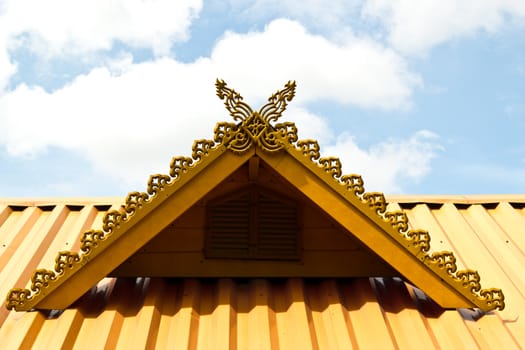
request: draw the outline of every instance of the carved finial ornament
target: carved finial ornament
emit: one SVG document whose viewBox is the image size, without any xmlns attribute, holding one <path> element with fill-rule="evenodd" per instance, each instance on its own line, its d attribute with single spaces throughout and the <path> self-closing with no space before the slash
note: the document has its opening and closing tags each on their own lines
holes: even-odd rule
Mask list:
<svg viewBox="0 0 525 350">
<path fill-rule="evenodd" d="M 193 145 L 191 157 L 174 157 L 171 162 L 169 174 L 155 174 L 150 177 L 146 192 L 132 192 L 128 194 L 125 204 L 120 209 L 108 211 L 103 219 L 102 230 L 87 230 L 81 237 L 80 252 L 60 251 L 56 257 L 54 270 L 39 269 L 34 272 L 29 289 L 14 288 L 7 294 L 6 307 L 17 311 L 28 310 L 38 305 L 39 299 L 52 292 L 57 285 L 63 283 L 90 259 L 94 259 L 100 251 L 111 244 L 113 240 L 125 233 L 127 227 L 134 224 L 134 218 L 140 210 L 142 215 L 146 215 L 152 206 L 156 206 L 186 183 L 185 179 L 189 179 L 203 167 L 218 158 L 223 150 L 228 149 L 238 154 L 243 153 L 255 145 L 266 152 L 286 150 L 289 154 L 303 164 L 343 197 L 351 201 L 356 208 L 383 227 L 385 232 L 447 283 L 458 291 L 474 305 L 485 311 L 505 308 L 504 296 L 501 290 L 495 288 L 481 289 L 479 273 L 472 270 L 457 270 L 456 260 L 452 252 L 430 252 L 430 234 L 423 230 L 409 230 L 408 219 L 404 212 L 386 212 L 387 205 L 384 195 L 379 192 L 365 192 L 362 177 L 356 174 L 342 175 L 340 159 L 332 157 L 321 158 L 319 144 L 313 140 L 298 140 L 296 127 L 292 122 L 271 124 L 278 120 L 295 94 L 295 82 L 287 82 L 284 88 L 271 95 L 266 104 L 256 113 L 244 102 L 242 96 L 230 87 L 222 80 L 216 80 L 217 95 L 224 101 L 226 108 L 237 123 L 219 122 L 215 128 L 214 140 L 196 140 Z"/>
<path fill-rule="evenodd" d="M 272 127 L 271 122 L 276 121 L 282 114 L 286 108 L 288 103 L 294 98 L 296 85 L 294 81 L 290 81 L 286 83 L 284 89 L 278 91 L 269 97 L 268 102 L 261 107 L 259 111 L 253 111 L 251 107 L 243 101 L 243 97 L 236 91 L 228 87 L 226 83 L 222 80 L 217 79 L 216 84 L 217 94 L 224 102 L 226 108 L 235 121 L 239 122 L 239 124 L 227 123 L 218 123 L 215 129 L 215 141 L 221 143 L 225 143 L 229 149 L 237 153 L 241 153 L 251 148 L 255 143 L 265 151 L 272 152 L 282 149 L 285 145 L 297 140 L 297 131 L 293 123 L 279 123 Z"/>
</svg>

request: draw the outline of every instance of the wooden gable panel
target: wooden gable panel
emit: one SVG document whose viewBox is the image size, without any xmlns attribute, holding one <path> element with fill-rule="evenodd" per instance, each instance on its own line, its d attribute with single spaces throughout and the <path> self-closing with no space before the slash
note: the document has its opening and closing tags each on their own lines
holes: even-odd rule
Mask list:
<svg viewBox="0 0 525 350">
<path fill-rule="evenodd" d="M 332 220 L 314 203 L 293 189 L 291 185 L 262 162 L 257 179 L 257 185 L 269 188 L 276 194 L 280 194 L 297 202 L 299 207 L 299 234 L 300 250 L 299 259 L 287 261 L 280 259 L 267 259 L 263 260 L 207 258 L 204 251 L 206 231 L 206 209 L 208 204 L 229 193 L 245 188 L 250 184 L 249 173 L 249 161 L 195 205 L 173 222 L 157 236 L 115 270 L 112 275 L 121 276 L 220 277 L 314 277 L 393 276 L 398 274 L 379 257 L 361 245 Z"/>
</svg>

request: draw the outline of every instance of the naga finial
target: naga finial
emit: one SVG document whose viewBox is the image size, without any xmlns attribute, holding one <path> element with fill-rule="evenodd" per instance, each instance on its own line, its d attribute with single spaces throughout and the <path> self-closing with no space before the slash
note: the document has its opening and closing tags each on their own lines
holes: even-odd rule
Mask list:
<svg viewBox="0 0 525 350">
<path fill-rule="evenodd" d="M 295 81 L 288 81 L 285 85 L 284 89 L 279 90 L 270 96 L 267 103 L 261 107 L 257 113 L 264 122 L 276 121 L 282 114 L 286 108 L 288 103 L 292 100 L 295 95 L 295 89 L 296 85 Z M 235 121 L 243 121 L 249 118 L 255 113 L 250 106 L 243 101 L 243 97 L 233 89 L 229 88 L 224 80 L 216 79 L 216 88 L 218 97 L 223 100 L 227 110 L 228 110 Z"/>
</svg>

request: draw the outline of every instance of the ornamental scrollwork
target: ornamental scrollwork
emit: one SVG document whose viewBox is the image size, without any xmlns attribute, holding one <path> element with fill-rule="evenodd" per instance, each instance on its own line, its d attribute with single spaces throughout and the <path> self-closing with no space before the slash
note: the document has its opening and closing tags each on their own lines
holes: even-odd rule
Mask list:
<svg viewBox="0 0 525 350">
<path fill-rule="evenodd" d="M 482 305 L 484 310 L 498 309 L 502 310 L 505 306 L 503 292 L 499 289 L 481 289 L 479 282 L 479 275 L 476 271 L 468 270 L 457 271 L 456 257 L 450 252 L 438 252 L 430 253 L 430 234 L 426 230 L 413 229 L 409 230 L 408 218 L 405 212 L 401 211 L 387 212 L 387 202 L 382 192 L 365 192 L 362 176 L 354 174 L 341 175 L 341 164 L 339 158 L 321 158 L 319 144 L 313 140 L 300 140 L 294 142 L 293 151 L 297 152 L 309 162 L 315 165 L 324 173 L 319 176 L 325 176 L 326 181 L 337 181 L 344 191 L 351 192 L 366 209 L 373 211 L 379 220 L 388 223 L 393 231 L 386 231 L 398 240 L 405 240 L 403 246 L 433 270 L 443 272 L 447 277 L 447 282 L 459 290 L 467 290 L 470 295 L 470 300 L 475 297 L 475 305 Z"/>
<path fill-rule="evenodd" d="M 43 288 L 44 288 L 48 287 L 49 283 L 50 283 L 56 279 L 56 273 L 53 271 L 48 270 L 44 269 L 39 269 L 37 270 L 36 270 L 32 277 L 31 282 L 31 286 L 30 288 L 33 292 L 38 294 L 41 290 Z"/>
<path fill-rule="evenodd" d="M 481 289 L 479 272 L 467 269 L 465 270 L 457 270 L 456 259 L 451 252 L 438 252 L 426 257 L 430 264 L 435 264 L 440 269 L 446 271 L 447 274 L 458 287 L 468 290 L 471 294 L 476 296 L 478 300 L 484 302 L 487 309 L 497 309 L 501 310 L 505 307 L 504 296 L 501 290 L 497 288 Z"/>
<path fill-rule="evenodd" d="M 214 131 L 214 141 L 218 144 L 228 144 L 229 140 L 230 140 L 239 132 L 239 128 L 237 124 L 226 122 L 221 122 L 216 124 Z"/>
<path fill-rule="evenodd" d="M 234 120 L 239 121 L 243 121 L 250 117 L 253 113 L 251 107 L 243 101 L 243 97 L 239 93 L 232 89 L 228 87 L 224 80 L 216 79 L 216 89 L 217 95 L 222 101 L 223 99 L 227 110 L 229 111 Z"/>
<path fill-rule="evenodd" d="M 80 249 L 84 254 L 88 254 L 92 249 L 98 246 L 98 242 L 103 240 L 105 239 L 105 235 L 104 231 L 100 230 L 89 230 L 85 232 L 84 232 L 80 240 L 81 244 Z"/>
<path fill-rule="evenodd" d="M 392 227 L 402 234 L 406 233 L 408 230 L 408 219 L 405 212 L 401 211 L 397 211 L 393 212 L 389 212 L 385 213 L 385 219 L 391 223 Z"/>
<path fill-rule="evenodd" d="M 255 115 L 259 116 L 262 122 L 269 125 L 271 121 L 276 121 L 286 109 L 288 103 L 292 100 L 295 95 L 295 91 L 296 85 L 295 81 L 290 81 L 286 83 L 284 89 L 278 91 L 270 96 L 267 103 L 260 108 L 259 112 L 254 112 L 250 106 L 243 101 L 243 97 L 233 89 L 229 88 L 224 80 L 216 79 L 216 87 L 217 95 L 222 101 L 223 99 L 226 108 L 235 121 L 245 121 L 247 120 Z"/>
<path fill-rule="evenodd" d="M 108 212 L 104 215 L 103 222 L 103 230 L 109 234 L 111 234 L 115 228 L 119 227 L 119 224 L 121 220 L 123 215 L 122 212 L 116 210 L 112 210 Z"/>
<path fill-rule="evenodd" d="M 249 117 L 243 125 L 242 125 L 244 129 L 248 134 L 251 138 L 256 140 L 260 138 L 261 134 L 266 131 L 268 125 L 259 115 L 254 113 L 253 115 Z"/>
<path fill-rule="evenodd" d="M 171 162 L 170 165 L 170 176 L 175 180 L 179 178 L 182 174 L 186 173 L 193 163 L 193 159 L 188 157 L 173 157 Z"/>
<path fill-rule="evenodd" d="M 446 271 L 449 275 L 453 276 L 457 270 L 456 259 L 452 252 L 446 251 L 437 252 L 427 257 L 428 262 L 433 265 L 434 265 L 439 269 Z"/>
<path fill-rule="evenodd" d="M 257 142 L 261 148 L 265 150 L 270 152 L 279 150 L 286 146 L 286 145 L 293 144 L 293 142 L 297 141 L 297 129 L 294 123 L 287 122 L 283 123 L 279 123 L 272 127 L 264 130 L 264 137 L 258 137 Z"/>
<path fill-rule="evenodd" d="M 471 270 L 461 270 L 456 273 L 455 278 L 457 281 L 461 282 L 461 283 L 463 287 L 468 289 L 472 292 L 479 292 L 481 288 L 480 281 L 480 277 L 477 271 Z"/>
<path fill-rule="evenodd" d="M 78 253 L 74 253 L 69 251 L 62 251 L 58 253 L 58 254 L 55 261 L 55 265 L 54 269 L 57 274 L 61 275 L 65 272 L 65 268 L 72 268 L 74 264 L 79 262 L 80 261 L 80 257 Z"/>
<path fill-rule="evenodd" d="M 148 201 L 149 197 L 148 193 L 135 191 L 129 193 L 126 198 L 126 203 L 124 207 L 124 211 L 126 215 L 121 219 L 126 220 L 130 217 L 133 216 L 138 209 L 142 208 L 143 205 Z"/>
<path fill-rule="evenodd" d="M 27 301 L 31 299 L 32 295 L 31 296 L 31 291 L 28 289 L 14 288 L 10 290 L 6 299 L 6 308 L 9 310 L 15 309 L 19 309 L 23 307 Z"/>
<path fill-rule="evenodd" d="M 164 190 L 166 186 L 170 183 L 171 179 L 172 178 L 168 175 L 160 174 L 155 174 L 150 176 L 150 178 L 148 182 L 147 190 L 148 194 L 152 196 L 156 196 L 159 192 Z"/>
<path fill-rule="evenodd" d="M 426 253 L 429 251 L 430 247 L 430 235 L 427 230 L 415 229 L 417 230 L 412 230 L 408 231 L 406 235 L 407 239 L 411 242 L 411 245 L 417 248 L 418 248 L 421 253 Z"/>
<path fill-rule="evenodd" d="M 210 151 L 212 150 L 215 144 L 214 142 L 215 141 L 202 139 L 203 140 L 196 140 L 193 145 L 192 150 L 192 158 L 197 162 L 201 161 L 204 157 L 208 156 Z"/>
<path fill-rule="evenodd" d="M 221 143 L 231 150 L 237 153 L 242 153 L 246 151 L 256 144 L 263 150 L 269 152 L 274 152 L 282 149 L 291 143 L 297 140 L 296 126 L 291 123 L 284 123 L 273 126 L 271 122 L 275 121 L 282 115 L 288 104 L 294 97 L 296 84 L 290 81 L 286 84 L 284 89 L 278 91 L 270 96 L 267 103 L 257 112 L 252 110 L 251 107 L 244 102 L 242 96 L 234 90 L 228 87 L 226 83 L 222 80 L 217 80 L 216 84 L 217 94 L 219 98 L 223 100 L 227 110 L 229 111 L 234 120 L 241 123 L 235 125 L 224 123 L 218 124 L 215 130 L 215 134 L 214 141 Z"/>
<path fill-rule="evenodd" d="M 312 162 L 317 161 L 320 157 L 320 148 L 318 142 L 314 140 L 299 140 L 296 144 L 296 145 L 303 155 L 304 156 L 308 157 Z"/>
<path fill-rule="evenodd" d="M 275 130 L 273 134 L 277 135 L 276 138 L 280 138 L 281 139 L 286 143 L 292 144 L 298 140 L 297 133 L 297 128 L 294 123 L 289 122 L 285 122 L 283 123 L 279 123 L 275 125 Z"/>
<path fill-rule="evenodd" d="M 367 192 L 365 193 L 364 193 L 362 198 L 364 202 L 368 205 L 368 207 L 374 211 L 379 215 L 384 214 L 386 210 L 386 201 L 383 193 L 379 192 Z"/>
<path fill-rule="evenodd" d="M 350 175 L 345 175 L 341 176 L 340 180 L 342 184 L 346 187 L 346 190 L 352 192 L 355 196 L 360 196 L 365 192 L 364 187 L 364 182 L 361 176 L 356 174 L 348 174 Z"/>
<path fill-rule="evenodd" d="M 342 173 L 341 164 L 339 158 L 333 157 L 326 157 L 328 158 L 323 158 L 319 159 L 319 165 L 323 168 L 325 172 L 329 174 L 335 179 L 340 178 Z"/>
<path fill-rule="evenodd" d="M 296 85 L 295 81 L 288 81 L 285 85 L 284 89 L 278 91 L 269 97 L 268 102 L 259 110 L 259 114 L 263 120 L 269 123 L 278 119 L 286 109 L 288 103 L 292 100 L 295 95 L 295 91 Z"/>
<path fill-rule="evenodd" d="M 504 297 L 502 290 L 497 288 L 491 288 L 489 289 L 484 289 L 480 291 L 480 295 L 487 305 L 489 307 L 492 309 L 496 309 L 503 310 L 505 306 Z"/>
</svg>

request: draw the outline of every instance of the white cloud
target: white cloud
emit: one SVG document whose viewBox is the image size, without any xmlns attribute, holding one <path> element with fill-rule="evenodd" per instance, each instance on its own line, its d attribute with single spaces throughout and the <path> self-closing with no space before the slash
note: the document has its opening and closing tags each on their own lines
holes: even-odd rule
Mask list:
<svg viewBox="0 0 525 350">
<path fill-rule="evenodd" d="M 322 32 L 330 37 L 342 39 L 353 29 L 372 35 L 386 35 L 389 44 L 403 54 L 423 54 L 433 47 L 453 39 L 471 36 L 481 31 L 493 33 L 499 30 L 505 25 L 512 22 L 525 23 L 525 1 L 521 0 L 365 0 L 336 0 L 332 1 L 316 0 L 295 1 L 291 0 L 257 0 L 248 2 L 240 0 L 225 0 L 230 6 L 230 10 L 241 18 L 264 20 L 270 18 L 284 17 L 300 21 L 308 28 Z"/>
<path fill-rule="evenodd" d="M 154 62 L 138 64 L 121 67 L 117 74 L 103 67 L 92 70 L 89 74 L 77 77 L 71 84 L 50 94 L 39 87 L 20 86 L 14 91 L 0 99 L 0 142 L 6 145 L 9 153 L 15 156 L 24 156 L 36 154 L 50 145 L 76 151 L 86 156 L 98 170 L 110 173 L 117 178 L 145 181 L 150 173 L 159 171 L 166 172 L 171 156 L 191 153 L 190 147 L 194 139 L 212 135 L 214 117 L 219 113 L 224 114 L 220 101 L 214 97 L 213 79 L 209 71 L 209 62 L 188 66 L 169 59 L 160 59 Z"/>
<path fill-rule="evenodd" d="M 295 102 L 288 106 L 287 110 L 282 117 L 282 121 L 287 121 L 295 123 L 295 124 L 298 129 L 298 137 L 301 139 L 310 139 L 317 140 L 321 144 L 328 144 L 334 142 L 334 131 L 330 129 L 330 128 L 326 122 L 326 118 L 315 114 L 302 107 L 298 106 Z"/>
<path fill-rule="evenodd" d="M 504 23 L 508 22 L 508 18 L 515 18 L 522 22 L 525 17 L 525 2 L 521 0 L 465 0 L 461 1 L 451 0 L 367 0 L 363 8 L 363 16 L 379 19 L 386 28 L 390 43 L 397 49 L 410 54 L 422 54 L 433 47 L 451 39 L 463 37 L 472 35 L 479 31 L 494 32 L 500 29 Z"/>
<path fill-rule="evenodd" d="M 438 141 L 438 136 L 430 131 L 422 130 L 415 133 L 408 139 L 393 139 L 373 145 L 368 150 L 360 148 L 352 136 L 346 133 L 340 135 L 335 144 L 329 146 L 322 150 L 323 155 L 337 155 L 341 160 L 344 172 L 361 174 L 365 182 L 365 190 L 370 191 L 378 191 L 392 193 L 398 193 L 403 192 L 402 183 L 417 182 L 429 173 L 431 160 L 437 156 L 437 152 L 442 149 Z"/>
<path fill-rule="evenodd" d="M 102 49 L 110 49 L 114 41 L 118 40 L 135 47 L 153 48 L 157 52 L 166 54 L 174 41 L 186 38 L 190 22 L 200 11 L 202 4 L 199 0 L 174 1 L 164 0 L 141 1 L 137 0 L 120 0 L 114 1 L 98 0 L 94 1 L 66 0 L 43 1 L 33 0 L 11 0 L 6 2 L 2 20 L 12 36 L 22 34 L 27 34 L 32 49 L 42 55 L 60 55 L 66 53 L 80 53 Z"/>
<path fill-rule="evenodd" d="M 8 53 L 6 49 L 7 47 L 7 38 L 5 34 L 2 24 L 0 22 L 0 84 L 0 97 L 3 90 L 8 84 L 10 77 L 16 73 L 17 69 L 16 64 L 12 62 Z"/>
<path fill-rule="evenodd" d="M 117 0 L 113 1 L 101 0 L 86 1 L 76 0 L 57 0 L 49 1 L 27 0 L 7 0 L 2 3 L 0 15 L 0 66 L 12 68 L 0 70 L 0 91 L 5 88 L 8 80 L 14 72 L 11 65 L 3 65 L 9 61 L 9 54 L 19 48 L 28 49 L 43 58 L 72 56 L 84 59 L 86 55 L 101 50 L 110 50 L 117 41 L 135 48 L 145 48 L 152 49 L 156 55 L 166 55 L 175 41 L 185 40 L 192 21 L 198 14 L 202 6 L 202 0 L 186 0 L 182 1 L 160 0 L 143 1 L 139 0 Z"/>
<path fill-rule="evenodd" d="M 218 42 L 209 58 L 201 58 L 192 63 L 184 64 L 167 57 L 137 64 L 125 55 L 74 79 L 70 84 L 52 92 L 48 92 L 41 88 L 22 85 L 0 98 L 0 141 L 12 156 L 34 155 L 51 146 L 74 151 L 92 162 L 95 168 L 118 179 L 141 185 L 152 172 L 167 172 L 170 158 L 175 155 L 190 155 L 192 140 L 205 137 L 211 138 L 215 122 L 229 119 L 221 101 L 215 95 L 214 81 L 216 77 L 222 78 L 244 95 L 254 108 L 289 79 L 296 79 L 298 83 L 297 97 L 287 114 L 298 124 L 301 138 L 317 138 L 323 143 L 333 142 L 333 134 L 322 118 L 307 110 L 307 102 L 319 99 L 326 99 L 373 108 L 402 108 L 410 103 L 411 90 L 417 85 L 418 77 L 408 71 L 403 60 L 393 52 L 366 40 L 355 39 L 340 47 L 322 37 L 309 34 L 296 22 L 281 20 L 270 24 L 265 31 L 246 34 L 229 33 Z M 399 172 L 384 183 L 396 189 Z M 407 159 L 412 152 L 424 159 L 415 149 L 402 148 Z M 379 153 L 375 156 L 380 165 L 385 163 Z M 389 155 L 389 149 L 387 144 L 382 153 Z"/>
<path fill-rule="evenodd" d="M 297 22 L 282 19 L 271 22 L 263 32 L 254 32 L 246 34 L 228 33 L 217 44 L 213 51 L 211 58 L 217 65 L 218 72 L 224 76 L 234 85 L 245 91 L 247 99 L 264 96 L 288 79 L 296 79 L 299 83 L 297 100 L 302 102 L 323 99 L 329 99 L 340 103 L 356 105 L 367 108 L 397 109 L 409 106 L 413 89 L 422 84 L 420 77 L 410 71 L 404 59 L 393 51 L 382 46 L 368 39 L 349 38 L 344 45 L 338 45 L 321 36 L 310 34 Z"/>
</svg>

